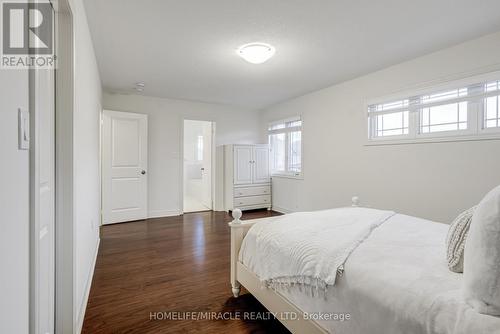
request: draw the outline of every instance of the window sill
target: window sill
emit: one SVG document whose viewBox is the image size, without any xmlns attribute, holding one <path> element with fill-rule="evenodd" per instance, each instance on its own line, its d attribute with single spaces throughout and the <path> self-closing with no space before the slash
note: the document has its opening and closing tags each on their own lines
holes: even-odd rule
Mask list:
<svg viewBox="0 0 500 334">
<path fill-rule="evenodd" d="M 474 141 L 495 140 L 500 140 L 500 135 L 499 131 L 494 133 L 475 135 L 449 136 L 435 137 L 425 137 L 406 139 L 390 139 L 368 140 L 365 142 L 364 146 L 374 146 L 397 145 L 416 144 L 429 143 L 452 142 Z"/>
<path fill-rule="evenodd" d="M 303 180 L 303 175 L 301 174 L 297 175 L 289 174 L 273 174 L 272 173 L 271 178 L 285 178 L 290 179 Z"/>
</svg>

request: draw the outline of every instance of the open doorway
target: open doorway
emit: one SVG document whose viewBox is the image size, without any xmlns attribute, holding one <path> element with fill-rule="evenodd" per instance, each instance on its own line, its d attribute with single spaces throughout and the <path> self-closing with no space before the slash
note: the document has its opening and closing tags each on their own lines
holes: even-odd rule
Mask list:
<svg viewBox="0 0 500 334">
<path fill-rule="evenodd" d="M 204 211 L 213 209 L 212 193 L 212 179 L 213 131 L 213 123 L 209 121 L 184 120 L 183 157 L 184 155 L 183 170 L 183 212 L 191 212 Z"/>
</svg>

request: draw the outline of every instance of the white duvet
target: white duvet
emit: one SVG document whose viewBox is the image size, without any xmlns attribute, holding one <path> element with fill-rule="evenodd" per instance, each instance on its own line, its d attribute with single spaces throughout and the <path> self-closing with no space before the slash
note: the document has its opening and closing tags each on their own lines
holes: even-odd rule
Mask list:
<svg viewBox="0 0 500 334">
<path fill-rule="evenodd" d="M 254 225 L 249 232 L 256 237 L 244 239 L 240 259 L 245 258 L 245 249 L 251 248 L 256 252 L 247 265 L 254 272 L 258 274 L 263 284 L 270 287 L 299 284 L 313 288 L 309 291 L 319 288 L 323 290 L 334 284 L 338 273 L 343 274 L 343 265 L 352 251 L 368 237 L 375 229 L 396 213 L 389 211 L 364 208 L 339 208 L 329 210 L 295 213 L 278 217 L 270 223 L 263 223 Z M 249 242 L 254 244 L 250 246 L 244 245 Z"/>
<path fill-rule="evenodd" d="M 449 226 L 409 216 L 397 214 L 372 231 L 369 237 L 352 252 L 345 263 L 345 271 L 343 277 L 338 277 L 334 286 L 328 289 L 326 295 L 321 294 L 313 296 L 300 290 L 299 286 L 285 287 L 277 287 L 277 291 L 302 310 L 311 314 L 349 314 L 350 320 L 341 321 L 331 320 L 318 320 L 319 324 L 333 334 L 418 334 L 422 333 L 471 334 L 481 334 L 500 333 L 500 317 L 480 314 L 464 302 L 461 291 L 463 275 L 451 272 L 447 268 L 445 252 L 445 239 Z M 255 263 L 263 260 L 257 253 L 255 246 L 259 228 L 251 228 L 244 240 L 240 253 L 240 261 L 249 268 L 260 268 Z M 272 222 L 274 218 L 268 218 L 253 227 Z M 253 271 L 259 276 L 259 272 Z"/>
</svg>

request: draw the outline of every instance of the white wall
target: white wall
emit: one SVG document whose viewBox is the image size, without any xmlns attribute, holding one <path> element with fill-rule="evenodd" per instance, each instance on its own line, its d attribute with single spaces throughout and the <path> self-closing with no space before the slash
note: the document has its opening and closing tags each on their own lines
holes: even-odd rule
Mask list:
<svg viewBox="0 0 500 334">
<path fill-rule="evenodd" d="M 240 108 L 214 104 L 191 102 L 179 100 L 156 98 L 134 95 L 110 94 L 106 93 L 102 96 L 104 109 L 148 114 L 149 154 L 148 158 L 149 174 L 148 204 L 150 217 L 155 217 L 180 214 L 182 205 L 180 195 L 182 187 L 180 153 L 182 149 L 181 145 L 182 119 L 202 120 L 216 122 L 216 146 L 233 143 L 257 143 L 259 139 L 259 112 L 246 110 Z"/>
<path fill-rule="evenodd" d="M 89 30 L 84 6 L 82 0 L 71 0 L 70 3 L 73 14 L 75 54 L 75 69 L 74 126 L 74 193 L 75 273 L 75 319 L 77 327 L 81 327 L 86 304 L 86 298 L 91 282 L 95 256 L 99 238 L 100 212 L 100 177 L 99 152 L 101 97 L 102 88 L 92 42 Z"/>
<path fill-rule="evenodd" d="M 1 155 L 0 174 L 0 183 L 2 187 L 0 194 L 1 229 L 0 238 L 0 333 L 28 333 L 29 319 L 29 179 L 29 151 L 18 151 L 18 108 L 29 109 L 29 84 L 27 71 L 13 70 L 0 70 L 0 151 Z"/>
<path fill-rule="evenodd" d="M 474 72 L 482 72 L 500 69 L 500 32 L 491 35 L 425 56 L 279 104 L 263 111 L 261 128 L 264 139 L 268 121 L 298 115 L 303 115 L 304 165 L 304 180 L 273 179 L 274 204 L 286 210 L 308 210 L 348 205 L 352 195 L 359 195 L 363 204 L 375 207 L 393 209 L 403 213 L 420 216 L 448 223 L 461 211 L 477 203 L 487 191 L 500 183 L 500 140 L 385 146 L 364 146 L 366 138 L 366 117 L 365 104 L 367 100 L 440 81 L 444 81 L 469 75 Z"/>
</svg>

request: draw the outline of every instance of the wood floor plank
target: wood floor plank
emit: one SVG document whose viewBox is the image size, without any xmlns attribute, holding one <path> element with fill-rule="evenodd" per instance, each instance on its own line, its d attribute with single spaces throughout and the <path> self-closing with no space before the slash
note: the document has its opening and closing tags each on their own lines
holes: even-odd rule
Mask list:
<svg viewBox="0 0 500 334">
<path fill-rule="evenodd" d="M 245 293 L 237 299 L 232 297 L 229 281 L 230 257 L 229 259 L 230 231 L 227 224 L 232 218 L 226 212 L 199 212 L 176 217 L 159 218 L 127 223 L 103 226 L 101 230 L 101 242 L 82 331 L 83 334 L 137 333 L 289 333 L 276 319 L 262 320 L 243 319 L 244 312 L 259 312 L 263 317 L 267 311 L 252 295 Z M 239 316 L 236 320 L 215 319 L 201 320 L 163 320 L 169 311 L 181 316 L 185 312 L 201 312 L 234 317 Z M 278 215 L 278 213 L 266 210 L 258 211 L 244 212 L 243 219 L 250 219 Z"/>
</svg>

